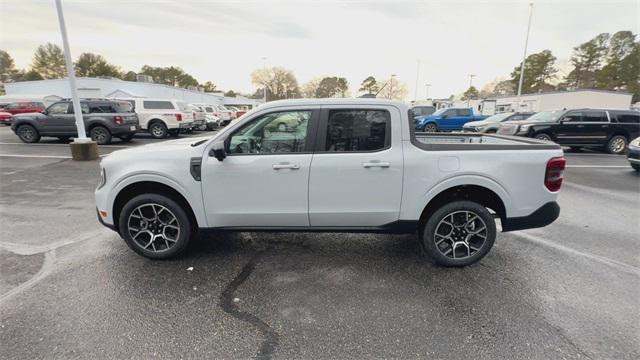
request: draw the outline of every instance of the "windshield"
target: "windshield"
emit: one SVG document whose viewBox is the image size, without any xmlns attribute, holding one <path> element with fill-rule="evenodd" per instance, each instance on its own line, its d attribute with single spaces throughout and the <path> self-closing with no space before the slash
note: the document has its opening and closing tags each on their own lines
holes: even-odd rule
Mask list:
<svg viewBox="0 0 640 360">
<path fill-rule="evenodd" d="M 529 122 L 557 122 L 560 117 L 565 111 L 555 110 L 557 111 L 545 111 L 537 113 L 530 117 L 526 119 L 528 123 Z"/>
<path fill-rule="evenodd" d="M 442 109 L 441 109 L 433 113 L 432 115 L 436 116 L 440 116 L 441 115 L 448 110 L 448 108 L 444 108 Z"/>
<path fill-rule="evenodd" d="M 483 121 L 483 122 L 490 123 L 495 123 L 500 122 L 509 117 L 513 115 L 513 113 L 500 113 L 502 114 L 497 114 L 489 117 L 484 120 Z"/>
</svg>

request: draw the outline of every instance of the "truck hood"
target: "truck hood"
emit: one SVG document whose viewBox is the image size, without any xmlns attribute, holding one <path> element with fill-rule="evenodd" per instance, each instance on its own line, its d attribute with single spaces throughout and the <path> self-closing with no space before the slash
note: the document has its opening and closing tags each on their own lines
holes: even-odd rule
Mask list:
<svg viewBox="0 0 640 360">
<path fill-rule="evenodd" d="M 479 121 L 476 121 L 468 122 L 464 124 L 464 127 L 475 127 L 489 125 L 493 123 L 482 120 Z"/>
<path fill-rule="evenodd" d="M 200 137 L 191 137 L 154 143 L 115 151 L 104 157 L 103 161 L 106 165 L 112 161 L 147 161 L 151 164 L 155 161 L 170 161 L 174 159 L 196 157 L 201 156 L 204 150 L 204 145 L 213 136 L 204 136 Z"/>
</svg>

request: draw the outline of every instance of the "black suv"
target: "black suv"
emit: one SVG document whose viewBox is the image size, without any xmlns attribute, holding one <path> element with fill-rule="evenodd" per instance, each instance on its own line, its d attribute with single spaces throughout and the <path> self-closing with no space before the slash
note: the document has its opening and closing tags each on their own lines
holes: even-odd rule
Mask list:
<svg viewBox="0 0 640 360">
<path fill-rule="evenodd" d="M 552 111 L 540 112 L 523 121 L 513 122 L 508 121 L 500 124 L 497 134 L 525 136 L 555 142 L 561 145 L 577 149 L 584 147 L 600 148 L 612 154 L 619 154 L 624 153 L 629 141 L 639 136 L 640 130 L 640 112 L 632 110 L 609 110 L 587 109 L 576 109 L 572 110 Z"/>
<path fill-rule="evenodd" d="M 114 136 L 119 138 L 123 141 L 130 141 L 139 128 L 139 122 L 136 114 L 132 112 L 131 104 L 125 101 L 120 101 L 105 99 L 83 99 L 80 101 L 86 130 L 91 138 L 99 144 L 109 144 Z M 78 136 L 75 121 L 73 105 L 71 101 L 65 99 L 50 106 L 40 113 L 33 113 L 21 114 L 14 116 L 11 128 L 24 143 L 34 143 L 39 141 L 41 136 L 48 136 L 57 137 L 63 140 Z"/>
</svg>

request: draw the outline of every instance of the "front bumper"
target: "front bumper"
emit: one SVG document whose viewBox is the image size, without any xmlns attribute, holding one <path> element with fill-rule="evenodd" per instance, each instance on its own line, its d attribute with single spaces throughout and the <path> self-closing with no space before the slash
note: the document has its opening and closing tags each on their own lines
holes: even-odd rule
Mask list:
<svg viewBox="0 0 640 360">
<path fill-rule="evenodd" d="M 560 208 L 557 202 L 553 201 L 545 204 L 529 215 L 522 217 L 506 218 L 502 220 L 502 228 L 503 232 L 513 231 L 526 229 L 543 227 L 552 223 L 559 217 L 560 212 Z"/>
<path fill-rule="evenodd" d="M 115 225 L 109 224 L 106 223 L 103 219 L 97 207 L 96 208 L 96 214 L 101 225 L 102 225 L 112 230 L 117 232 L 118 231 Z"/>
</svg>

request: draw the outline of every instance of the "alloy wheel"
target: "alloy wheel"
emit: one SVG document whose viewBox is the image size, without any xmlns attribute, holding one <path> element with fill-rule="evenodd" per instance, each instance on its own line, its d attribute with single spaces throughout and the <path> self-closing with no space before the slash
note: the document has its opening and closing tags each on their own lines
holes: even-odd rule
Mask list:
<svg viewBox="0 0 640 360">
<path fill-rule="evenodd" d="M 21 126 L 19 132 L 19 136 L 26 141 L 31 141 L 35 138 L 35 134 L 32 128 L 28 126 Z"/>
<path fill-rule="evenodd" d="M 425 131 L 428 132 L 436 132 L 437 130 L 436 126 L 432 124 L 429 124 L 425 126 Z"/>
<path fill-rule="evenodd" d="M 151 131 L 153 136 L 154 135 L 156 137 L 163 137 L 165 134 L 164 129 L 159 125 L 153 125 Z"/>
<path fill-rule="evenodd" d="M 612 153 L 619 153 L 623 151 L 626 146 L 626 141 L 621 137 L 616 137 L 612 142 L 610 146 L 610 149 Z"/>
<path fill-rule="evenodd" d="M 479 215 L 472 211 L 465 210 L 463 211 L 456 211 L 448 214 L 442 218 L 435 228 L 434 239 L 435 245 L 438 251 L 443 255 L 450 258 L 458 260 L 465 259 L 473 256 L 482 249 L 487 239 L 487 225 Z"/>
<path fill-rule="evenodd" d="M 106 142 L 107 137 L 106 130 L 102 128 L 98 127 L 94 129 L 92 129 L 91 134 L 92 140 L 96 141 L 98 144 L 102 144 Z"/>
<path fill-rule="evenodd" d="M 180 224 L 174 213 L 164 206 L 154 203 L 146 203 L 135 208 L 129 216 L 127 224 L 127 230 L 135 243 L 143 250 L 154 252 L 163 252 L 169 250 L 177 243 L 180 236 Z"/>
</svg>

